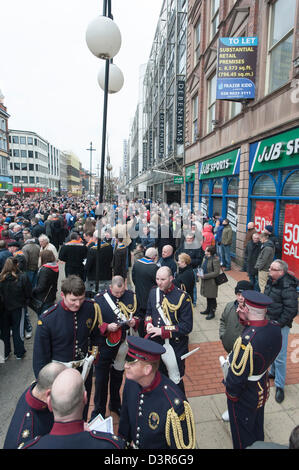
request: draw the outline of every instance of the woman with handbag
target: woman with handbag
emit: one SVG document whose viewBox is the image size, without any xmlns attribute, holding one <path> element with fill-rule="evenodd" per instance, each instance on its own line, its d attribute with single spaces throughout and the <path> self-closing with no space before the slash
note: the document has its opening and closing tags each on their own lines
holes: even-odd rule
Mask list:
<svg viewBox="0 0 299 470">
<path fill-rule="evenodd" d="M 218 294 L 218 286 L 216 283 L 215 278 L 219 275 L 220 271 L 220 263 L 219 259 L 216 255 L 216 250 L 215 246 L 208 246 L 205 251 L 205 255 L 201 266 L 202 270 L 202 274 L 200 275 L 201 281 L 201 285 L 200 292 L 202 296 L 207 298 L 207 306 L 206 310 L 200 313 L 206 316 L 207 321 L 215 317 L 215 312 L 217 307 L 217 303 L 216 299 Z"/>
<path fill-rule="evenodd" d="M 5 348 L 5 361 L 11 353 L 10 334 L 11 329 L 14 348 L 14 353 L 17 359 L 22 359 L 26 352 L 24 345 L 24 326 L 25 308 L 27 305 L 31 296 L 31 284 L 26 274 L 20 271 L 18 265 L 18 260 L 14 257 L 9 257 L 5 262 L 4 266 L 0 274 L 0 296 L 1 296 L 3 312 L 1 339 L 3 340 Z"/>
<path fill-rule="evenodd" d="M 46 310 L 56 302 L 57 289 L 57 285 L 59 273 L 59 266 L 55 258 L 54 253 L 50 250 L 45 250 L 41 252 L 41 266 L 38 272 L 37 279 L 37 283 L 33 291 L 33 298 L 30 306 L 34 309 L 38 316 L 44 311 Z"/>
</svg>

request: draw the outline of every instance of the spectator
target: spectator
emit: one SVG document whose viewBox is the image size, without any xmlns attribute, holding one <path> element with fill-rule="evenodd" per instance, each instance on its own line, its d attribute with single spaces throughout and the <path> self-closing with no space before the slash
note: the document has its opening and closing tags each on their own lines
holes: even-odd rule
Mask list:
<svg viewBox="0 0 299 470">
<path fill-rule="evenodd" d="M 280 259 L 282 254 L 282 249 L 281 244 L 279 240 L 275 235 L 273 232 L 273 226 L 271 225 L 266 225 L 264 230 L 269 236 L 269 240 L 272 241 L 275 250 L 274 257 Z"/>
<path fill-rule="evenodd" d="M 87 248 L 84 244 L 80 236 L 77 232 L 72 232 L 70 241 L 64 244 L 61 248 L 59 254 L 59 260 L 65 262 L 65 273 L 66 277 L 73 274 L 80 276 L 82 280 L 84 280 L 85 274 L 84 265 L 83 263 L 87 256 Z"/>
<path fill-rule="evenodd" d="M 260 236 L 256 231 L 252 236 L 252 240 L 250 240 L 246 246 L 244 260 L 247 268 L 247 272 L 250 280 L 253 285 L 255 290 L 260 291 L 258 279 L 258 271 L 256 267 L 255 267 L 261 248 Z"/>
<path fill-rule="evenodd" d="M 56 302 L 57 289 L 57 285 L 59 273 L 59 267 L 54 255 L 52 251 L 48 250 L 44 250 L 41 254 L 41 266 L 38 272 L 37 277 L 37 281 L 36 285 L 33 289 L 33 296 L 44 303 L 43 307 L 43 311 L 47 310 L 51 306 Z"/>
<path fill-rule="evenodd" d="M 258 281 L 261 293 L 263 293 L 268 279 L 269 268 L 274 258 L 274 247 L 273 243 L 269 239 L 269 235 L 263 231 L 260 237 L 261 245 L 261 249 L 256 262 L 255 267 L 258 272 Z"/>
<path fill-rule="evenodd" d="M 97 260 L 98 260 L 98 270 L 99 268 L 98 276 L 99 284 L 98 289 L 100 293 L 100 291 L 108 289 L 110 282 L 112 278 L 112 271 L 113 249 L 111 245 L 111 239 L 107 238 L 103 240 L 98 240 L 98 243 L 100 243 L 100 247 L 98 250 L 98 245 L 97 243 L 88 250 L 87 254 L 87 258 L 85 266 L 86 278 L 86 292 L 88 293 L 91 292 L 95 294 L 96 290 Z M 94 232 L 95 240 L 97 237 L 97 231 Z"/>
<path fill-rule="evenodd" d="M 42 234 L 39 238 L 40 250 L 40 254 L 45 250 L 49 250 L 53 252 L 56 261 L 57 259 L 58 261 L 58 253 L 54 245 L 50 243 L 49 238 L 44 234 Z"/>
<path fill-rule="evenodd" d="M 39 238 L 39 236 L 45 233 L 45 227 L 39 224 L 39 219 L 35 217 L 31 219 L 31 224 L 32 228 L 31 230 L 33 239 L 34 238 Z"/>
<path fill-rule="evenodd" d="M 200 266 L 202 258 L 201 253 L 201 248 L 196 241 L 195 234 L 189 231 L 186 235 L 185 240 L 181 247 L 176 251 L 175 256 L 177 262 L 179 254 L 183 252 L 189 255 L 191 259 L 191 265 L 193 269 L 195 282 L 194 284 L 193 301 L 193 306 L 196 307 L 197 297 L 197 289 L 196 285 L 197 277 L 197 270 L 198 266 Z"/>
<path fill-rule="evenodd" d="M 136 245 L 136 248 L 135 248 L 133 253 L 134 257 L 134 262 L 144 257 L 145 253 L 143 245 L 140 243 Z"/>
<path fill-rule="evenodd" d="M 181 253 L 178 257 L 178 265 L 179 269 L 173 281 L 174 285 L 181 289 L 186 291 L 190 296 L 193 303 L 193 298 L 194 286 L 195 282 L 193 270 L 191 264 L 191 260 L 190 256 L 185 253 Z"/>
<path fill-rule="evenodd" d="M 12 330 L 12 336 L 14 347 L 14 353 L 17 359 L 22 359 L 26 352 L 24 345 L 23 329 L 22 325 L 24 321 L 25 309 L 31 296 L 31 286 L 26 274 L 20 271 L 17 260 L 16 258 L 11 257 L 6 260 L 0 275 L 0 296 L 1 294 L 4 309 L 3 314 L 3 320 L 1 338 L 3 340 L 5 349 L 5 360 L 8 358 L 11 352 L 10 335 L 10 330 Z"/>
<path fill-rule="evenodd" d="M 215 236 L 216 252 L 218 257 L 220 261 L 220 265 L 223 266 L 224 264 L 222 253 L 221 245 L 223 229 L 224 229 L 223 220 L 223 219 L 224 218 L 220 217 L 216 220 L 215 225 L 214 232 Z"/>
<path fill-rule="evenodd" d="M 205 256 L 202 265 L 203 274 L 200 275 L 201 281 L 201 285 L 200 292 L 202 296 L 207 298 L 207 306 L 206 310 L 199 313 L 206 315 L 206 319 L 209 320 L 213 319 L 215 316 L 215 312 L 217 307 L 217 303 L 216 299 L 218 294 L 218 287 L 215 281 L 215 277 L 219 276 L 220 270 L 220 264 L 219 259 L 216 255 L 216 248 L 212 246 L 206 248 L 205 252 Z"/>
<path fill-rule="evenodd" d="M 252 239 L 252 237 L 253 233 L 257 233 L 256 228 L 255 230 L 254 222 L 249 222 L 247 225 L 247 231 L 245 236 L 244 245 L 244 250 L 245 250 L 247 245 Z M 243 269 L 241 269 L 245 272 L 247 272 L 247 260 L 244 256 L 243 265 Z"/>
<path fill-rule="evenodd" d="M 12 256 L 12 254 L 8 249 L 6 246 L 6 242 L 4 240 L 0 240 L 0 273 L 2 270 L 4 265 L 7 258 Z"/>
<path fill-rule="evenodd" d="M 127 273 L 128 269 L 127 267 L 128 253 L 128 249 L 124 242 L 122 238 L 118 238 L 117 241 L 115 249 L 113 255 L 112 268 L 113 272 L 113 276 L 121 276 L 125 281 L 127 278 Z"/>
<path fill-rule="evenodd" d="M 13 233 L 13 237 L 20 245 L 23 244 L 23 234 L 22 230 L 21 225 L 17 224 L 15 224 L 12 231 Z"/>
<path fill-rule="evenodd" d="M 274 378 L 276 389 L 275 400 L 280 404 L 284 399 L 284 390 L 286 374 L 288 337 L 290 329 L 292 326 L 293 318 L 298 314 L 298 299 L 297 290 L 298 280 L 288 272 L 288 267 L 287 263 L 278 259 L 272 262 L 270 266 L 269 277 L 265 289 L 265 294 L 269 296 L 274 302 L 268 306 L 267 316 L 272 320 L 277 321 L 281 328 L 282 340 L 282 346 L 280 352 L 273 363 L 270 369 L 270 377 Z"/>
<path fill-rule="evenodd" d="M 164 245 L 162 249 L 162 257 L 158 260 L 157 265 L 158 267 L 167 266 L 171 269 L 173 275 L 174 277 L 177 271 L 177 265 L 173 257 L 173 247 L 170 245 Z"/>
<path fill-rule="evenodd" d="M 146 226 L 142 228 L 142 232 L 143 232 L 140 238 L 140 242 L 144 247 L 146 251 L 149 248 L 154 247 L 155 243 L 155 238 L 152 238 L 150 232 L 150 227 L 148 226 Z"/>
<path fill-rule="evenodd" d="M 22 249 L 24 255 L 26 259 L 26 272 L 29 279 L 31 283 L 32 287 L 34 287 L 36 283 L 37 274 L 39 261 L 40 249 L 39 245 L 36 243 L 35 238 L 32 237 L 31 233 L 26 232 L 24 235 L 24 245 Z"/>
<path fill-rule="evenodd" d="M 232 229 L 228 219 L 224 219 L 223 221 L 223 225 L 224 227 L 222 233 L 221 243 L 222 255 L 223 264 L 225 267 L 225 271 L 230 271 L 231 269 L 231 255 L 230 255 L 232 240 Z"/>
</svg>

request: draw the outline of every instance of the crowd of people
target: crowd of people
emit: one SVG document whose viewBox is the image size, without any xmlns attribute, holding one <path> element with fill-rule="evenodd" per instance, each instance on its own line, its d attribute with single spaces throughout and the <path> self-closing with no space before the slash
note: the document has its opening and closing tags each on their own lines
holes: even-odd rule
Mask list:
<svg viewBox="0 0 299 470">
<path fill-rule="evenodd" d="M 177 206 L 169 208 L 158 202 L 150 205 L 144 201 L 127 201 L 123 204 L 101 205 L 95 201 L 64 197 L 37 199 L 15 199 L 0 201 L 0 337 L 4 344 L 4 360 L 8 361 L 13 350 L 16 359 L 21 360 L 26 355 L 25 340 L 34 335 L 33 368 L 36 379 L 35 385 L 27 390 L 15 413 L 6 441 L 6 448 L 62 448 L 67 445 L 76 448 L 124 448 L 127 444 L 139 448 L 195 448 L 195 434 L 193 413 L 186 397 L 184 385 L 185 363 L 198 295 L 206 299 L 206 309 L 200 312 L 206 320 L 214 320 L 217 308 L 218 286 L 217 279 L 222 271 L 231 271 L 232 226 L 216 213 L 211 219 L 203 218 L 201 213 L 184 212 Z M 243 271 L 248 273 L 248 281 L 237 282 L 235 289 L 236 298 L 229 302 L 219 317 L 219 337 L 228 355 L 228 374 L 223 376 L 229 406 L 222 418 L 230 422 L 234 448 L 243 448 L 263 439 L 263 412 L 268 395 L 269 377 L 275 381 L 277 403 L 283 402 L 286 370 L 288 334 L 298 310 L 297 280 L 281 257 L 280 243 L 269 225 L 260 235 L 250 221 L 245 239 Z M 93 440 L 84 435 L 89 429 L 87 423 L 93 372 L 95 376 L 94 408 L 90 418 L 105 417 L 107 408 L 120 417 L 119 436 L 93 431 Z M 24 415 L 24 409 L 34 415 L 32 427 L 26 435 L 19 429 L 17 443 L 10 436 L 19 424 L 17 418 Z M 46 389 L 47 395 L 38 395 L 49 416 L 40 423 L 35 393 Z M 69 413 L 65 412 L 65 402 L 57 394 L 62 389 L 71 396 Z M 32 327 L 28 308 L 34 309 L 38 317 L 36 332 Z M 79 426 L 70 426 L 74 417 L 81 422 Z M 243 424 L 249 416 L 251 425 L 245 429 Z M 120 392 L 125 373 L 126 379 L 124 393 Z M 63 368 L 48 368 L 52 364 L 61 364 Z M 64 427 L 58 422 L 64 412 Z M 157 412 L 149 412 L 154 401 Z M 58 298 L 59 280 L 62 300 Z M 62 435 L 77 436 L 63 440 Z M 41 384 L 50 373 L 46 386 Z M 145 425 L 143 415 L 149 416 Z M 256 381 L 261 389 L 256 392 Z"/>
</svg>

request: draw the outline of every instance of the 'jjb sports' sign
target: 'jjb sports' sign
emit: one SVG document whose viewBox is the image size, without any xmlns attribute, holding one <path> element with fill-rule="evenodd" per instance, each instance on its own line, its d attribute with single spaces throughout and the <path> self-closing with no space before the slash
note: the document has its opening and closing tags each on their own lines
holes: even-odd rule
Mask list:
<svg viewBox="0 0 299 470">
<path fill-rule="evenodd" d="M 297 165 L 299 164 L 299 127 L 286 132 L 273 136 L 250 145 L 250 172 L 268 171 Z"/>
</svg>

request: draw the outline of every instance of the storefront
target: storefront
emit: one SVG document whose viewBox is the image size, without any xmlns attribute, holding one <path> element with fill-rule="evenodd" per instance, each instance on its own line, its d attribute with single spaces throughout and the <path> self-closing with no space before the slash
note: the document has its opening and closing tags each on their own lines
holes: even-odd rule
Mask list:
<svg viewBox="0 0 299 470">
<path fill-rule="evenodd" d="M 263 231 L 266 225 L 272 225 L 275 233 L 280 239 L 282 246 L 282 259 L 288 263 L 290 269 L 299 277 L 299 127 L 276 135 L 250 145 L 250 173 L 249 182 L 248 221 L 254 221 L 256 227 L 259 232 Z"/>
<path fill-rule="evenodd" d="M 186 184 L 185 189 L 185 203 L 189 203 L 192 212 L 194 205 L 194 192 L 195 172 L 195 164 L 189 166 L 185 168 L 185 180 Z"/>
<path fill-rule="evenodd" d="M 233 241 L 231 249 L 233 257 L 235 255 L 236 247 L 237 220 L 238 206 L 238 192 L 239 182 L 240 160 L 240 148 L 218 156 L 200 163 L 198 176 L 199 180 L 199 201 L 201 210 L 205 218 L 210 218 L 217 213 L 221 217 L 228 219 L 233 231 Z"/>
</svg>

